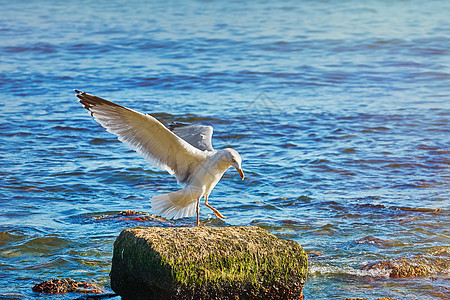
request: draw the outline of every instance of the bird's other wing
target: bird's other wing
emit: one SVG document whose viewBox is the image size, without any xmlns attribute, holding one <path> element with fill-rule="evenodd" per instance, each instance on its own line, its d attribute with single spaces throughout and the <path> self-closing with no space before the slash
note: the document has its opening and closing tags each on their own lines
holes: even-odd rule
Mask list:
<svg viewBox="0 0 450 300">
<path fill-rule="evenodd" d="M 177 122 L 169 123 L 168 127 L 171 131 L 191 145 L 203 151 L 214 151 L 211 141 L 213 132 L 213 127 L 209 126 L 201 125 L 193 125 Z"/>
<path fill-rule="evenodd" d="M 96 121 L 100 123 L 107 131 L 118 136 L 118 139 L 142 156 L 148 161 L 157 167 L 170 173 L 175 175 L 179 183 L 188 183 L 194 169 L 206 156 L 204 152 L 194 147 L 173 133 L 152 116 L 143 114 L 106 100 L 81 91 L 75 90 L 80 103 L 89 111 Z"/>
</svg>

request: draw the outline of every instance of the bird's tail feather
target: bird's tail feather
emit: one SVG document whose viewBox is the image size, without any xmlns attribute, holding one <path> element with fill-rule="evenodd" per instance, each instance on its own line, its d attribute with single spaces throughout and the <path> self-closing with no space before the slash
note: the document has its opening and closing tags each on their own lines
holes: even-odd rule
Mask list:
<svg viewBox="0 0 450 300">
<path fill-rule="evenodd" d="M 159 215 L 168 219 L 176 219 L 191 216 L 195 214 L 196 204 L 201 195 L 198 191 L 196 192 L 189 188 L 185 188 L 174 192 L 154 196 L 150 201 L 152 209 L 154 213 Z"/>
</svg>

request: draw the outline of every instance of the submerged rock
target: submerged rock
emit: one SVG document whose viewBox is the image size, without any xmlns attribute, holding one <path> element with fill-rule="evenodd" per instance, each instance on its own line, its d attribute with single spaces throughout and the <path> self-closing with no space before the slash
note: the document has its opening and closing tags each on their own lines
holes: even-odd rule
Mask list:
<svg viewBox="0 0 450 300">
<path fill-rule="evenodd" d="M 83 282 L 78 282 L 72 279 L 68 278 L 62 279 L 53 279 L 44 281 L 37 284 L 32 287 L 32 291 L 39 293 L 53 294 L 68 293 L 72 292 L 73 293 L 90 293 L 97 294 L 102 293 L 101 289 L 94 285 L 89 283 Z"/>
<path fill-rule="evenodd" d="M 307 276 L 307 254 L 299 244 L 291 240 L 279 239 L 265 230 L 257 227 L 200 227 L 180 228 L 139 227 L 122 231 L 115 243 L 111 273 L 111 288 L 125 299 L 302 299 L 302 288 Z"/>
<path fill-rule="evenodd" d="M 385 261 L 378 261 L 367 265 L 362 269 L 367 270 L 378 270 L 389 271 L 389 278 L 398 278 L 415 277 L 428 276 L 433 274 L 442 273 L 448 273 L 450 269 L 450 259 L 447 257 L 422 257 L 406 258 L 402 257 Z"/>
</svg>

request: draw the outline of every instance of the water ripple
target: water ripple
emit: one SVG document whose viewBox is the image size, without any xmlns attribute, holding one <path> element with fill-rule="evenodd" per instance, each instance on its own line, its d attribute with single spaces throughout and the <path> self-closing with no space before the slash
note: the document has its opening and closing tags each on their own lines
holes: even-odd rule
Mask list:
<svg viewBox="0 0 450 300">
<path fill-rule="evenodd" d="M 81 281 L 92 280 L 108 288 L 112 243 L 121 230 L 136 226 L 192 226 L 194 218 L 168 221 L 150 216 L 149 200 L 153 195 L 178 189 L 176 180 L 151 166 L 98 125 L 76 101 L 72 89 L 81 89 L 153 116 L 167 124 L 173 121 L 213 125 L 215 148 L 234 147 L 242 154 L 246 178 L 243 182 L 231 168 L 211 194 L 211 202 L 229 217 L 225 221 L 217 219 L 203 208 L 200 215 L 207 226 L 253 225 L 263 227 L 280 237 L 293 239 L 301 243 L 310 254 L 310 274 L 305 290 L 305 298 L 324 299 L 357 297 L 374 297 L 441 299 L 446 281 L 437 277 L 400 281 L 382 277 L 385 271 L 361 269 L 369 262 L 389 260 L 404 256 L 428 255 L 430 250 L 448 244 L 449 202 L 449 73 L 447 60 L 450 44 L 446 26 L 450 7 L 446 1 L 377 3 L 335 2 L 211 2 L 185 1 L 172 5 L 144 2 L 128 4 L 88 0 L 82 14 L 77 3 L 30 3 L 12 1 L 3 3 L 1 20 L 0 115 L 0 206 L 0 296 L 12 298 L 37 298 L 30 288 L 37 280 L 71 276 Z M 138 216 L 124 216 L 119 213 L 130 209 L 143 213 Z"/>
</svg>

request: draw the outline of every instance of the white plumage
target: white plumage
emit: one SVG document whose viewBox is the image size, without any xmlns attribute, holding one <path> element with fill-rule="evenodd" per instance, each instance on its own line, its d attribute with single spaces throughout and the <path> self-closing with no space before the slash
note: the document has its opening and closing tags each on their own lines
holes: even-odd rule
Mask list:
<svg viewBox="0 0 450 300">
<path fill-rule="evenodd" d="M 231 166 L 235 167 L 244 180 L 244 175 L 241 168 L 241 157 L 236 150 L 229 148 L 217 151 L 213 149 L 211 139 L 213 130 L 211 126 L 195 125 L 188 125 L 180 123 L 171 124 L 168 129 L 153 117 L 147 114 L 143 114 L 106 100 L 75 89 L 80 102 L 107 131 L 118 136 L 119 140 L 127 145 L 155 166 L 172 174 L 176 177 L 179 184 L 184 186 L 182 190 L 155 196 L 150 200 L 153 212 L 167 218 L 179 218 L 191 216 L 197 211 L 197 225 L 199 225 L 199 201 L 204 196 L 206 206 L 212 209 L 217 217 L 226 218 L 207 203 L 209 194 L 221 178 L 226 170 Z"/>
</svg>

